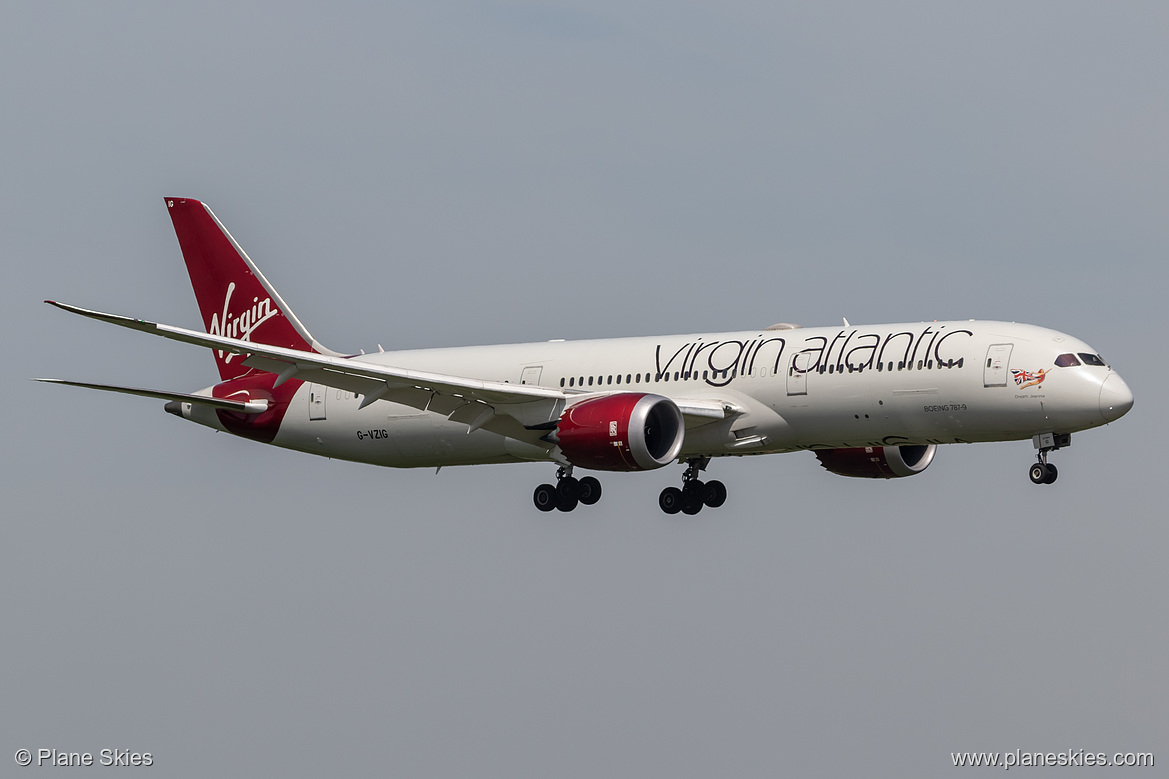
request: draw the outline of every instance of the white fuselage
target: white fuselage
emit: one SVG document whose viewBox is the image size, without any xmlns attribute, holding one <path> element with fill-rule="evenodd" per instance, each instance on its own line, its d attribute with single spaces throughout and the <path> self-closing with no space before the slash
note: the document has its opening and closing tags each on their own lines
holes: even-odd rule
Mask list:
<svg viewBox="0 0 1169 779">
<path fill-rule="evenodd" d="M 395 351 L 352 357 L 355 361 L 518 384 L 536 384 L 574 394 L 572 401 L 621 391 L 650 392 L 676 400 L 716 400 L 737 409 L 725 419 L 689 420 L 680 459 L 769 453 L 808 449 L 1018 440 L 1044 433 L 1068 433 L 1106 424 L 1126 412 L 1133 396 L 1111 367 L 1079 358 L 1076 365 L 1057 367 L 1059 355 L 1096 355 L 1094 349 L 1074 337 L 1036 326 L 989 320 L 774 330 Z M 360 394 L 307 382 L 297 389 L 272 444 L 330 457 L 395 467 L 414 467 L 553 459 L 546 449 L 447 419 L 444 415 L 380 399 L 359 410 Z M 223 430 L 213 409 L 186 406 L 184 417 Z"/>
</svg>

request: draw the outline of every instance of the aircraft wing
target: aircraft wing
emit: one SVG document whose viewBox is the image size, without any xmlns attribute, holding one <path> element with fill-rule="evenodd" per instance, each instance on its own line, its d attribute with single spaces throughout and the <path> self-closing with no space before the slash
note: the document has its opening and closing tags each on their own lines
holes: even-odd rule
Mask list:
<svg viewBox="0 0 1169 779">
<path fill-rule="evenodd" d="M 579 396 L 549 387 L 488 381 L 382 365 L 353 357 L 333 356 L 251 342 L 128 317 L 89 310 L 53 301 L 44 301 L 54 306 L 83 316 L 170 339 L 244 356 L 242 365 L 278 375 L 276 386 L 293 377 L 363 395 L 361 406 L 383 399 L 446 415 L 451 420 L 467 424 L 469 432 L 481 428 L 542 446 L 549 446 L 539 438 L 558 420 L 570 398 Z M 736 406 L 715 400 L 679 400 L 679 405 L 690 426 L 707 423 L 742 412 Z"/>
</svg>

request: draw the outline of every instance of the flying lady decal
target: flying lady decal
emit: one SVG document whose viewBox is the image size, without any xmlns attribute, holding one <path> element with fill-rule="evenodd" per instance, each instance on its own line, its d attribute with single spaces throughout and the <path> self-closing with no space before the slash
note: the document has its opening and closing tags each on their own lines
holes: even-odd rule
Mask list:
<svg viewBox="0 0 1169 779">
<path fill-rule="evenodd" d="M 1020 389 L 1040 385 L 1046 377 L 1047 372 L 1045 368 L 1034 373 L 1022 370 L 1012 369 L 1011 373 L 1017 385 Z"/>
</svg>

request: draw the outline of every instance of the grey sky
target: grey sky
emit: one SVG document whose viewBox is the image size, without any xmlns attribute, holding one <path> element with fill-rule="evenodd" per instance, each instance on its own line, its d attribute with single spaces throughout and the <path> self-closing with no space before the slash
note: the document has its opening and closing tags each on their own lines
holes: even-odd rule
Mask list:
<svg viewBox="0 0 1169 779">
<path fill-rule="evenodd" d="M 939 775 L 955 750 L 1150 751 L 1169 763 L 1169 688 L 1162 441 L 1165 256 L 1169 243 L 1169 12 L 1160 3 L 800 4 L 435 2 L 420 4 L 9 2 L 0 16 L 2 304 L 9 354 L 1 369 L 8 402 L 0 531 L 1 761 L 21 748 L 149 750 L 159 775 L 626 776 Z M 529 498 L 548 465 L 394 472 L 274 450 L 181 423 L 152 401 L 28 383 L 40 375 L 192 390 L 214 381 L 213 361 L 203 351 L 88 322 L 40 304 L 44 297 L 193 327 L 199 320 L 162 197 L 205 199 L 322 343 L 345 350 L 745 329 L 787 320 L 808 325 L 978 317 L 1034 322 L 1069 332 L 1096 346 L 1134 388 L 1136 408 L 1117 424 L 1075 436 L 1052 489 L 1029 484 L 1030 442 L 942 448 L 927 474 L 886 484 L 833 478 L 807 454 L 719 461 L 711 469 L 732 491 L 726 508 L 688 519 L 661 515 L 655 497 L 682 469 L 605 477 L 602 503 L 571 515 L 538 515 Z"/>
</svg>

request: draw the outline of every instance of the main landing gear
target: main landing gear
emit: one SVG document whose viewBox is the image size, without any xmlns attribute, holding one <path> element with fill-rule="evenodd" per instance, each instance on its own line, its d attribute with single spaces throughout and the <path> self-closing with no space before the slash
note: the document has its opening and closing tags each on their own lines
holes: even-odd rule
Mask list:
<svg viewBox="0 0 1169 779">
<path fill-rule="evenodd" d="M 572 476 L 572 466 L 558 468 L 556 485 L 542 484 L 535 489 L 533 499 L 536 508 L 545 512 L 557 509 L 563 512 L 573 511 L 579 504 L 594 505 L 601 497 L 601 486 L 600 481 L 591 476 L 586 476 L 578 480 Z"/>
<path fill-rule="evenodd" d="M 683 488 L 668 487 L 662 491 L 659 497 L 659 506 L 667 514 L 675 514 L 680 511 L 688 515 L 697 514 L 705 506 L 717 509 L 725 503 L 727 496 L 727 489 L 721 481 L 715 480 L 704 482 L 699 479 L 699 473 L 706 468 L 710 458 L 696 458 L 688 461 L 688 466 L 683 475 Z"/>
<path fill-rule="evenodd" d="M 1036 484 L 1051 484 L 1055 482 L 1058 476 L 1058 470 L 1054 464 L 1048 463 L 1048 453 L 1070 445 L 1070 434 L 1053 434 L 1049 433 L 1034 436 L 1033 441 L 1035 447 L 1038 451 L 1038 461 L 1030 466 L 1029 475 L 1032 482 Z"/>
</svg>

